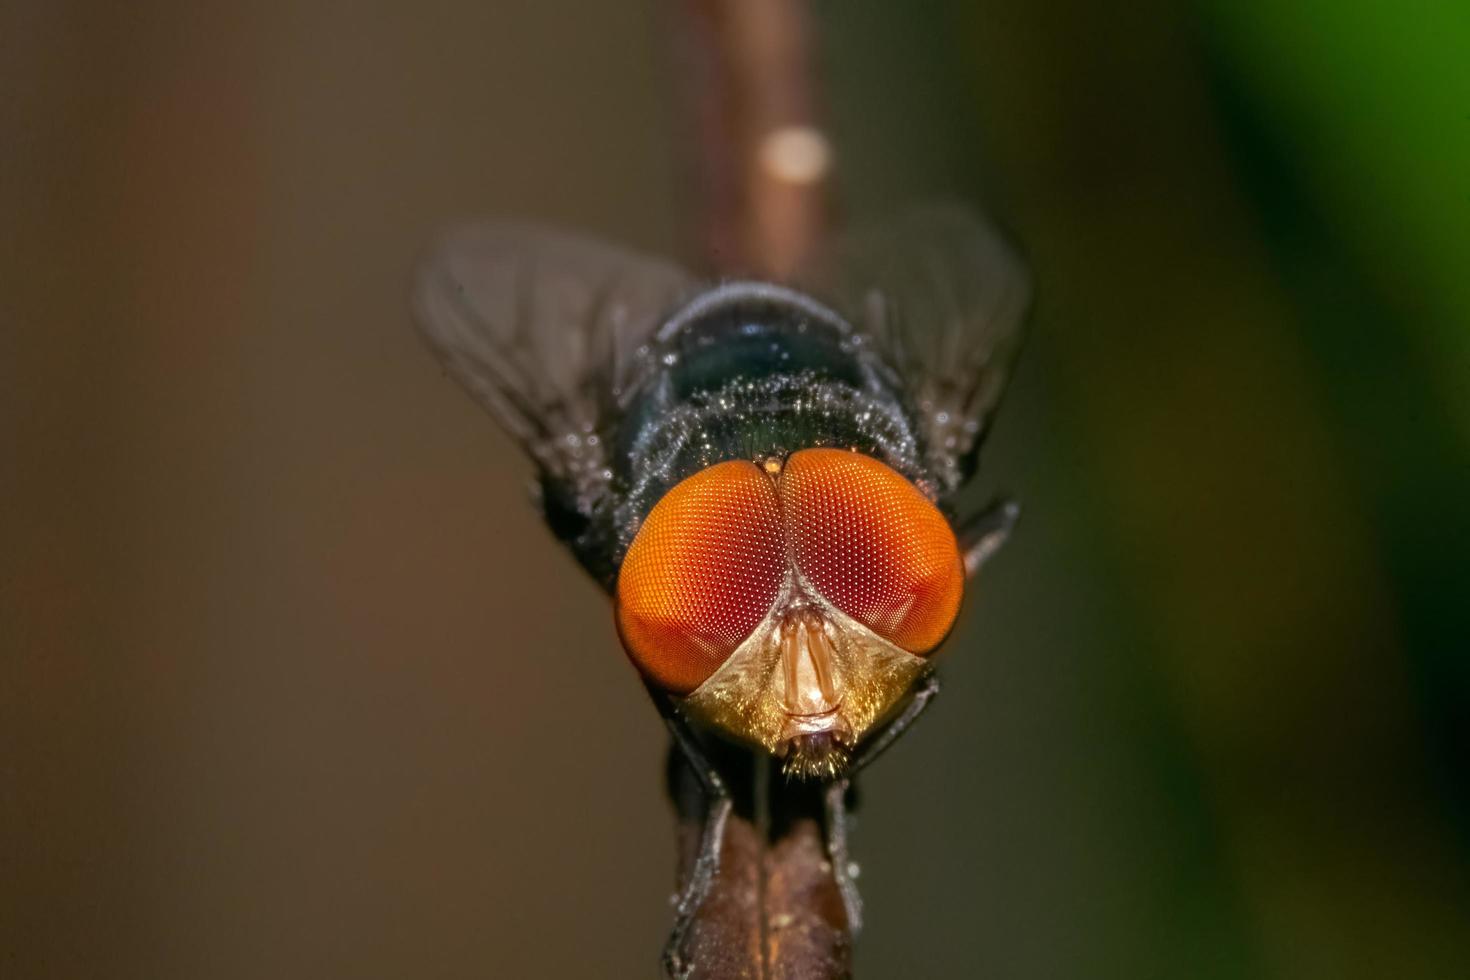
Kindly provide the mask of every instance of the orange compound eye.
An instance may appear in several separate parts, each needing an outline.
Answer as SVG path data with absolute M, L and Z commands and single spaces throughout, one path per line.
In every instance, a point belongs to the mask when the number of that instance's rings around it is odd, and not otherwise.
M 652 680 L 671 693 L 689 693 L 711 675 L 764 618 L 775 602 L 787 567 L 778 504 L 773 483 L 755 464 L 745 461 L 730 461 L 710 467 L 678 483 L 650 511 L 624 558 L 617 584 L 617 622 L 622 641 L 633 662 Z
M 907 479 L 878 460 L 857 453 L 831 449 L 808 449 L 793 454 L 786 463 L 780 484 L 785 521 L 798 567 L 810 583 L 838 609 L 899 647 L 917 654 L 928 653 L 943 640 L 957 615 L 963 590 L 963 569 L 955 534 L 939 510 Z

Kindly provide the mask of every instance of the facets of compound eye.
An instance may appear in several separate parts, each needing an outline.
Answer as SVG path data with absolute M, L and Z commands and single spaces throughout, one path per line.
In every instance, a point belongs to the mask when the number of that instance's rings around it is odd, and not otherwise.
M 807 449 L 793 454 L 786 462 L 779 487 L 785 529 L 791 541 L 797 567 L 814 588 L 840 610 L 899 647 L 917 654 L 930 652 L 945 638 L 957 615 L 963 591 L 963 566 L 954 532 L 942 514 L 912 483 L 882 462 L 859 453 L 833 449 Z
M 764 618 L 776 600 L 785 574 L 786 560 L 776 491 L 769 477 L 751 461 L 730 461 L 709 467 L 680 482 L 655 505 L 642 524 L 621 566 L 615 593 L 618 630 L 630 658 L 649 679 L 671 693 L 687 694 L 709 677 Z

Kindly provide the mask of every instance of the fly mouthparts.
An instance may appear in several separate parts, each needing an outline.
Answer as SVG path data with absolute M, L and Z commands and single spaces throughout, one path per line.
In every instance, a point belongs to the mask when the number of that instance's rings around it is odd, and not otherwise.
M 786 743 L 782 772 L 787 779 L 813 779 L 829 781 L 838 777 L 847 767 L 850 755 L 848 748 L 835 732 L 826 732 L 797 734 Z

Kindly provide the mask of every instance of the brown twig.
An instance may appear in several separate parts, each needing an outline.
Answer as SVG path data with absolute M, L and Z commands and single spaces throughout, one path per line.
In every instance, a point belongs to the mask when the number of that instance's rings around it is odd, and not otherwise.
M 830 149 L 817 121 L 811 19 L 802 0 L 681 0 L 679 7 L 682 70 L 698 156 L 694 168 L 698 250 L 712 272 L 723 275 L 751 274 L 780 279 L 795 269 L 827 230 Z M 726 826 L 719 873 L 686 936 L 685 960 L 697 980 L 760 978 L 827 980 L 851 975 L 851 928 L 824 839 L 822 794 L 817 787 L 786 782 L 760 759 L 745 755 L 724 772 L 735 796 L 735 809 Z M 670 791 L 680 814 L 681 881 L 691 872 L 703 829 L 704 799 L 691 771 L 676 750 L 671 757 Z
M 690 141 L 699 153 L 694 163 L 700 251 L 713 271 L 723 273 L 755 273 L 780 278 L 796 267 L 827 230 L 830 148 L 818 123 L 812 20 L 803 0 L 681 0 L 681 66 L 688 83 L 684 91 L 697 139 Z

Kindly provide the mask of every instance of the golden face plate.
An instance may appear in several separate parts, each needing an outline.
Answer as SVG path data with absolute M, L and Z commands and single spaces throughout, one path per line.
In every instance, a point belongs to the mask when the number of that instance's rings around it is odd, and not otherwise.
M 677 703 L 690 718 L 783 758 L 787 775 L 830 779 L 841 772 L 852 749 L 898 705 L 931 664 L 885 640 L 824 600 L 793 570 L 788 570 L 781 597 L 758 627 L 705 682 Z

